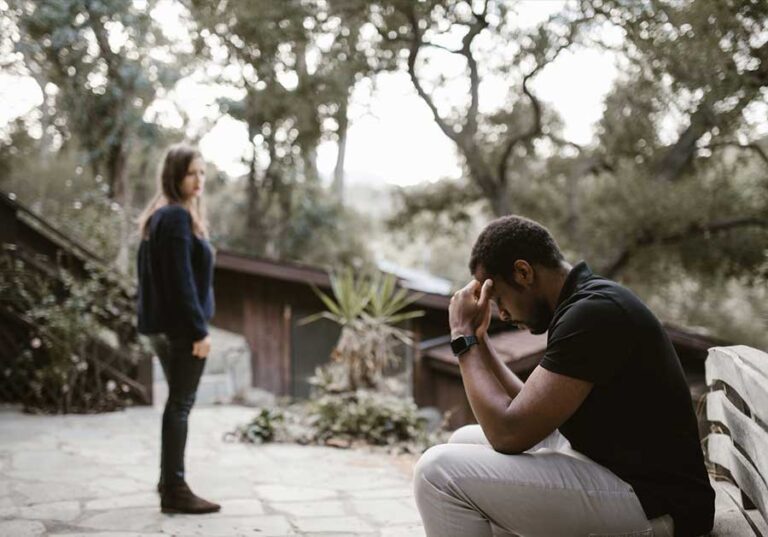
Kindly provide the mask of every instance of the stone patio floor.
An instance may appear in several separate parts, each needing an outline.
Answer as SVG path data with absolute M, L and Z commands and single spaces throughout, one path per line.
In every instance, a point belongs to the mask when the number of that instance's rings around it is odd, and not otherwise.
M 194 491 L 223 505 L 221 512 L 213 515 L 165 515 L 160 512 L 156 490 L 161 410 L 145 407 L 98 415 L 31 416 L 12 409 L 0 409 L 0 537 L 50 536 L 129 537 L 150 536 L 342 536 L 415 537 L 424 535 L 410 485 L 413 457 L 405 459 L 369 451 L 277 444 L 257 446 L 223 442 L 223 434 L 250 420 L 255 410 L 236 406 L 196 407 L 191 414 L 187 456 L 187 479 Z

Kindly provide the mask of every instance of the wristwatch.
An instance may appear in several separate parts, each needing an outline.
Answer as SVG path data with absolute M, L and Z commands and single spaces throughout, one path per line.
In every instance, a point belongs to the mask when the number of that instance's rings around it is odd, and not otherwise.
M 474 345 L 478 343 L 478 341 L 475 335 L 470 335 L 466 336 L 462 335 L 452 339 L 450 344 L 454 355 L 457 357 L 466 352 Z

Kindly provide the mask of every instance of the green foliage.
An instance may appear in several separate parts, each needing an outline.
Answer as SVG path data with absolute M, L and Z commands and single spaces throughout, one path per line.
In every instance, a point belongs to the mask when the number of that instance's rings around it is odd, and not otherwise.
M 317 166 L 317 148 L 323 140 L 346 140 L 348 99 L 355 82 L 371 71 L 366 56 L 359 45 L 360 26 L 365 22 L 360 9 L 351 2 L 252 2 L 248 0 L 186 0 L 186 4 L 195 18 L 199 32 L 197 42 L 200 51 L 209 58 L 225 50 L 239 74 L 224 81 L 238 88 L 242 97 L 219 100 L 221 112 L 247 124 L 247 141 L 252 147 L 242 209 L 242 225 L 237 242 L 250 251 L 284 259 L 301 259 L 308 262 L 332 263 L 364 256 L 353 252 L 365 250 L 357 234 L 348 232 L 362 221 L 341 208 L 338 199 L 331 203 L 323 198 Z M 343 162 L 344 149 L 341 143 L 338 161 Z
M 139 358 L 141 349 L 134 326 L 133 301 L 126 288 L 114 274 L 92 266 L 87 267 L 90 276 L 80 281 L 64 268 L 57 268 L 51 273 L 37 265 L 48 261 L 42 258 L 27 263 L 19 257 L 15 246 L 6 244 L 0 258 L 0 313 L 3 319 L 3 354 L 9 358 L 0 374 L 0 397 L 8 401 L 21 402 L 27 410 L 60 413 L 114 410 L 132 403 L 133 397 L 128 386 L 120 382 L 120 378 L 104 377 L 104 350 L 110 348 L 122 358 L 124 362 L 110 366 L 130 375 Z
M 292 191 L 289 199 L 291 218 L 286 218 L 283 212 L 270 204 L 268 210 L 260 215 L 260 223 L 263 227 L 255 240 L 255 231 L 248 227 L 248 200 L 247 187 L 244 180 L 227 179 L 218 189 L 208 189 L 208 210 L 211 223 L 213 242 L 220 248 L 243 253 L 322 266 L 351 265 L 360 266 L 370 263 L 370 253 L 365 240 L 369 222 L 349 208 L 342 206 L 327 193 L 316 186 L 298 185 Z
M 15 169 L 23 167 L 26 162 L 34 157 L 37 150 L 37 143 L 29 134 L 29 126 L 25 118 L 18 118 L 6 127 L 4 139 L 0 137 L 0 185 L 10 177 Z
M 252 421 L 225 435 L 225 439 L 258 444 L 265 442 L 295 442 L 301 444 L 319 444 L 345 448 L 357 445 L 382 446 L 389 451 L 415 453 L 420 453 L 432 445 L 445 441 L 445 420 L 437 430 L 429 430 L 427 419 L 420 414 L 412 398 L 402 396 L 402 385 L 374 390 L 340 390 L 339 381 L 343 381 L 344 374 L 338 364 L 331 364 L 317 370 L 312 382 L 315 387 L 309 400 L 292 404 L 285 404 L 272 408 L 256 408 L 256 415 Z
M 256 415 L 248 424 L 240 426 L 234 431 L 225 435 L 225 439 L 257 444 L 274 441 L 280 427 L 285 420 L 285 416 L 283 411 L 277 408 L 259 408 Z
M 171 86 L 179 77 L 177 63 L 182 55 L 180 51 L 171 49 L 150 13 L 157 1 L 151 0 L 144 9 L 127 0 L 102 0 L 98 2 L 85 2 L 81 0 L 45 0 L 34 2 L 23 0 L 9 0 L 11 17 L 15 19 L 19 29 L 16 51 L 21 54 L 28 69 L 34 74 L 45 96 L 43 125 L 45 137 L 62 136 L 65 140 L 74 135 L 88 155 L 88 160 L 95 173 L 104 173 L 110 197 L 123 200 L 127 186 L 124 175 L 126 163 L 134 137 L 151 136 L 156 126 L 145 122 L 144 114 L 160 89 Z M 177 57 L 171 61 L 158 59 L 163 48 Z
M 396 191 L 395 212 L 387 219 L 387 229 L 391 232 L 404 231 L 412 237 L 420 235 L 433 239 L 448 235 L 456 236 L 465 231 L 477 214 L 477 205 L 482 195 L 475 185 L 459 181 L 446 179 L 435 182 L 409 187 L 398 187 Z
M 516 27 L 518 4 L 492 0 L 484 4 L 462 0 L 334 0 L 326 2 L 254 2 L 247 0 L 184 0 L 189 12 L 182 15 L 190 40 L 170 41 L 151 14 L 158 1 L 10 0 L 0 16 L 0 56 L 9 73 L 34 78 L 44 96 L 40 106 L 4 130 L 0 148 L 0 185 L 63 230 L 85 238 L 91 248 L 110 260 L 135 249 L 131 220 L 149 196 L 161 149 L 187 132 L 163 129 L 150 110 L 180 76 L 199 66 L 217 87 L 227 86 L 230 97 L 219 102 L 221 112 L 246 123 L 252 149 L 250 173 L 207 190 L 216 246 L 252 254 L 325 265 L 363 265 L 369 261 L 370 216 L 345 209 L 321 186 L 315 165 L 320 142 L 346 139 L 348 98 L 357 82 L 385 70 L 407 71 L 436 106 L 441 130 L 454 141 L 465 166 L 464 178 L 401 191 L 383 243 L 408 263 L 462 282 L 471 241 L 491 215 L 512 212 L 535 218 L 550 227 L 570 259 L 587 258 L 597 270 L 647 290 L 698 281 L 725 296 L 742 297 L 760 284 L 766 257 L 766 139 L 759 139 L 766 86 L 768 3 L 756 2 L 583 0 L 569 3 L 547 20 L 530 27 Z M 580 147 L 562 140 L 562 120 L 536 92 L 535 79 L 566 48 L 610 49 L 617 57 L 619 78 L 607 97 L 594 144 Z M 502 80 L 511 90 L 491 104 L 473 102 L 473 90 Z M 436 63 L 454 60 L 464 80 L 454 81 Z M 415 37 L 423 41 L 418 57 L 409 57 Z M 710 225 L 740 220 L 748 223 L 724 228 Z M 614 33 L 624 37 L 607 45 L 602 39 Z M 671 315 L 681 305 L 661 302 Z
M 124 208 L 109 199 L 108 186 L 102 176 L 92 174 L 89 168 L 83 165 L 82 153 L 69 146 L 55 156 L 49 155 L 45 158 L 29 159 L 19 163 L 8 177 L 0 183 L 0 187 L 6 192 L 15 194 L 18 201 L 61 231 L 106 259 L 114 259 L 119 248 L 120 229 Z
M 341 334 L 332 354 L 332 359 L 342 365 L 347 376 L 345 389 L 353 391 L 360 387 L 375 388 L 380 384 L 384 370 L 399 363 L 400 357 L 396 351 L 400 344 L 411 344 L 410 332 L 396 325 L 423 315 L 423 311 L 405 311 L 422 295 L 409 293 L 404 289 L 397 289 L 395 276 L 388 274 L 375 273 L 372 277 L 364 274 L 356 275 L 348 268 L 331 276 L 332 297 L 314 287 L 312 288 L 328 309 L 304 319 L 301 323 L 309 323 L 324 317 L 342 326 Z
M 426 442 L 426 420 L 418 414 L 416 406 L 412 400 L 389 394 L 365 390 L 339 394 L 324 394 L 309 402 L 309 409 L 317 440 L 324 443 L 332 439 L 351 442 L 361 440 L 369 444 L 391 446 L 414 442 Z

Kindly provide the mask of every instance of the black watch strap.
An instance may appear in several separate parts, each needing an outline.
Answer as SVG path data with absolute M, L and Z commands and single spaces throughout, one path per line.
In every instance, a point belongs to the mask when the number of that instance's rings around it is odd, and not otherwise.
M 478 340 L 475 335 L 469 335 L 467 336 L 459 336 L 453 339 L 450 344 L 453 354 L 457 357 L 466 352 L 474 345 L 478 343 Z

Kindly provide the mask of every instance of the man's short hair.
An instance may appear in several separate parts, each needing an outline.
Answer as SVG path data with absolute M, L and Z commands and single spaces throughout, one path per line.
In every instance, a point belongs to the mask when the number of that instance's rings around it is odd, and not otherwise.
M 515 215 L 509 215 L 497 219 L 488 224 L 478 237 L 473 247 L 469 264 L 469 269 L 473 275 L 480 265 L 488 276 L 502 276 L 506 282 L 512 281 L 513 264 L 517 260 L 526 260 L 531 266 L 535 264 L 549 268 L 557 268 L 563 260 L 563 256 L 555 240 L 547 229 L 533 220 Z

